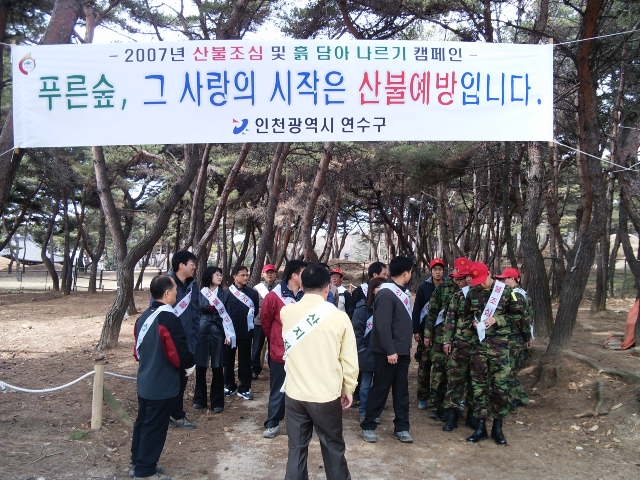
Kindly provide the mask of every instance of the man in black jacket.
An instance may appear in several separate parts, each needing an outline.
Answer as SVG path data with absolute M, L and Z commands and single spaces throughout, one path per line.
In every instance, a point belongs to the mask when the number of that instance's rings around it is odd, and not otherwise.
M 150 285 L 150 291 L 153 301 L 148 310 L 137 320 L 134 331 L 135 339 L 134 357 L 139 361 L 137 380 L 138 402 L 138 414 L 133 430 L 131 455 L 134 479 L 146 479 L 171 480 L 166 477 L 161 476 L 157 464 L 165 443 L 171 413 L 180 390 L 183 371 L 190 375 L 195 368 L 193 357 L 187 346 L 186 336 L 180 321 L 174 312 L 173 306 L 176 302 L 177 290 L 175 281 L 168 275 L 160 275 L 153 278 Z
M 372 443 L 377 441 L 376 420 L 383 411 L 390 389 L 392 388 L 394 412 L 394 436 L 403 443 L 414 442 L 410 434 L 409 413 L 408 371 L 412 339 L 411 296 L 405 289 L 410 282 L 413 263 L 412 259 L 400 256 L 391 260 L 389 268 L 392 281 L 381 285 L 374 304 L 373 329 L 371 333 L 371 349 L 374 355 L 374 383 L 369 395 L 365 418 L 361 425 L 364 440 Z
M 232 271 L 233 283 L 229 288 L 229 294 L 225 303 L 227 311 L 233 322 L 236 335 L 236 348 L 226 345 L 226 358 L 224 370 L 225 395 L 230 396 L 234 394 L 246 400 L 252 400 L 254 395 L 251 391 L 252 375 L 251 363 L 252 333 L 255 325 L 254 320 L 259 314 L 259 295 L 257 291 L 247 285 L 249 278 L 249 272 L 247 266 L 237 266 Z M 236 383 L 235 368 L 236 351 L 238 356 L 238 378 L 239 384 Z

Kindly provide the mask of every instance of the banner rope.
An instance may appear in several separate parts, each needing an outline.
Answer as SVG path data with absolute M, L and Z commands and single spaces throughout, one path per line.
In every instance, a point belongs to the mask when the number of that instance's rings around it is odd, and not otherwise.
M 95 370 L 86 373 L 78 378 L 60 386 L 43 389 L 30 389 L 16 386 L 0 380 L 0 392 L 14 391 L 24 393 L 48 393 L 60 390 L 69 387 L 90 376 L 95 374 Z M 105 371 L 105 375 L 109 375 L 115 377 L 130 380 L 136 380 L 136 377 L 133 377 Z
M 616 163 L 611 161 L 591 154 L 583 151 L 579 149 L 562 143 L 555 139 L 554 138 L 553 142 L 563 147 L 576 152 L 587 156 L 594 159 L 610 164 L 617 167 L 622 169 L 618 171 L 632 171 L 635 170 L 631 167 L 627 167 Z

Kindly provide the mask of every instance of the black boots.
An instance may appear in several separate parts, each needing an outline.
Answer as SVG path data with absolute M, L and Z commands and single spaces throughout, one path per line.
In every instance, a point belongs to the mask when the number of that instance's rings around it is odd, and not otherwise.
M 472 415 L 471 410 L 468 411 L 466 418 L 465 425 L 473 430 L 475 430 L 477 427 L 478 422 L 478 418 Z
M 438 408 L 433 410 L 429 416 L 431 419 L 441 421 L 445 421 L 445 411 L 443 408 L 439 407 Z
M 504 435 L 502 430 L 503 420 L 502 418 L 494 418 L 491 433 L 491 438 L 493 438 L 498 445 L 506 445 L 507 441 Z
M 445 425 L 442 427 L 443 431 L 452 431 L 457 428 L 458 414 L 458 408 L 449 408 L 445 410 Z
M 475 443 L 484 439 L 488 438 L 486 427 L 486 420 L 483 418 L 479 418 L 476 429 L 472 435 L 465 440 L 470 442 Z

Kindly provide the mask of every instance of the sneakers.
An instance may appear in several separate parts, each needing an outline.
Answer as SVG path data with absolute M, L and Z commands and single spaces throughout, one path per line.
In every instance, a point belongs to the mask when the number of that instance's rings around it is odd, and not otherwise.
M 394 437 L 403 443 L 413 443 L 413 439 L 409 432 L 410 431 L 401 431 L 397 432 L 394 432 Z
M 279 425 L 277 425 L 273 427 L 267 427 L 264 432 L 263 434 L 263 438 L 271 439 L 274 438 L 279 435 L 281 431 Z
M 156 472 L 156 473 L 150 476 L 142 477 L 138 477 L 134 476 L 133 479 L 136 480 L 172 480 L 171 478 L 162 474 L 160 474 Z
M 199 410 L 204 409 L 205 407 L 204 405 L 198 402 L 194 402 L 193 404 L 193 408 Z
M 237 387 L 232 388 L 226 387 L 224 387 L 224 395 L 226 396 L 230 396 L 234 395 L 237 391 Z
M 135 477 L 135 464 L 131 463 L 128 470 L 128 476 L 131 477 Z M 156 466 L 156 474 L 160 474 L 161 475 L 165 473 L 164 469 L 160 466 Z M 145 477 L 148 478 L 150 477 Z
M 172 417 L 170 417 L 170 425 L 177 428 L 196 429 L 197 425 L 191 422 L 185 417 L 184 417 L 180 419 L 175 419 Z
M 375 430 L 364 430 L 363 428 L 362 433 L 362 437 L 365 442 L 372 443 L 376 443 L 378 439 L 378 436 Z
M 222 407 L 214 407 L 212 410 L 213 413 L 216 414 L 222 413 L 224 410 L 224 408 Z
M 418 409 L 421 410 L 426 410 L 428 407 L 428 401 L 426 400 L 419 400 L 418 403 Z
M 250 389 L 249 391 L 245 392 L 237 392 L 237 396 L 243 399 L 248 400 L 253 400 L 254 398 L 254 396 Z

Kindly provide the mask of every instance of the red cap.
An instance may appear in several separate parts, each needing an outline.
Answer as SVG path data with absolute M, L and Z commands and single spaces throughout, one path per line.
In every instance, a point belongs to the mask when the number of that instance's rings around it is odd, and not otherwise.
M 464 257 L 460 257 L 455 259 L 454 264 L 454 268 L 459 271 L 463 269 L 467 270 L 469 266 L 472 262 L 468 258 Z
M 486 281 L 489 276 L 489 269 L 487 265 L 481 262 L 473 262 L 469 270 L 469 274 L 472 276 L 471 285 L 475 287 L 481 284 Z
M 451 274 L 452 278 L 457 279 L 465 278 L 466 277 L 470 275 L 471 275 L 471 267 L 473 262 L 470 262 L 466 264 L 459 267 L 455 272 Z
M 276 266 L 272 264 L 268 264 L 263 267 L 262 272 L 265 273 L 271 271 L 277 271 Z
M 436 266 L 439 265 L 443 267 L 444 269 L 446 266 L 446 265 L 443 259 L 439 258 L 434 258 L 429 264 L 429 268 L 432 269 Z
M 344 272 L 342 269 L 338 268 L 333 268 L 330 273 L 331 275 L 338 274 L 343 277 L 344 277 Z
M 500 279 L 513 278 L 517 280 L 519 280 L 521 276 L 521 272 L 516 268 L 510 267 L 504 269 L 502 273 L 499 275 L 495 275 L 495 278 Z

